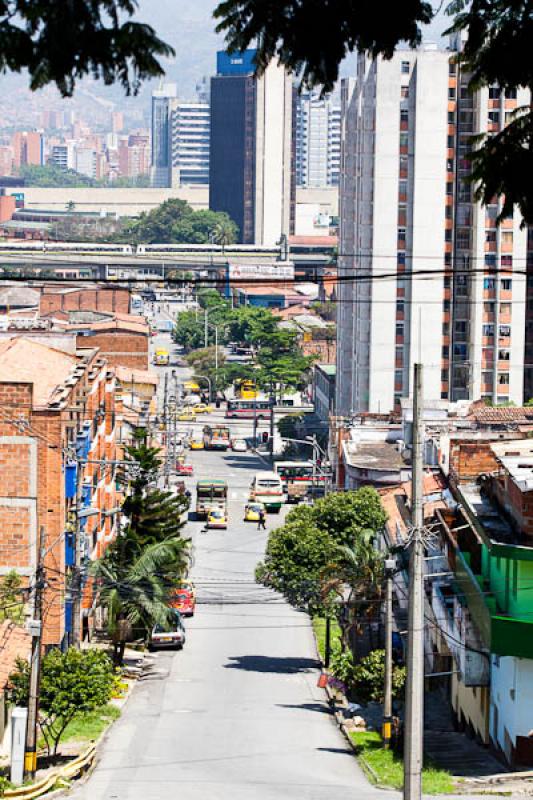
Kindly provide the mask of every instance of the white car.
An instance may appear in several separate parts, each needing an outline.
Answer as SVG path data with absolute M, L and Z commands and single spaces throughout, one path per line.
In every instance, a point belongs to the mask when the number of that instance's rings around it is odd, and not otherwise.
M 232 450 L 235 452 L 246 452 L 247 450 L 247 445 L 245 440 L 243 439 L 234 439 L 232 442 Z

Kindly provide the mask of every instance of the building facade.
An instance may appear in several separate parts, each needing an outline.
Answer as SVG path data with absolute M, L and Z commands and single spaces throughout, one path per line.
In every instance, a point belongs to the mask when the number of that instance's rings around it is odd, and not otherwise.
M 155 188 L 171 187 L 172 157 L 172 110 L 177 97 L 177 89 L 176 84 L 169 83 L 152 92 L 151 127 L 151 169 L 150 178 L 151 186 Z
M 194 102 L 180 101 L 175 104 L 172 114 L 171 142 L 172 162 L 172 168 L 171 185 L 178 187 L 184 185 L 209 184 L 210 115 L 210 109 L 209 102 Z
M 274 246 L 282 236 L 289 236 L 294 226 L 295 183 L 294 164 L 295 139 L 293 132 L 294 98 L 291 78 L 282 67 L 272 62 L 259 78 L 254 75 L 254 50 L 248 50 L 243 53 L 229 55 L 223 52 L 217 53 L 217 75 L 211 79 L 211 117 L 210 150 L 209 206 L 213 211 L 226 211 L 239 227 L 240 242 Z
M 474 201 L 468 178 L 470 162 L 466 158 L 472 134 L 500 131 L 516 107 L 528 103 L 528 92 L 506 93 L 494 86 L 469 94 L 468 77 L 460 71 L 454 52 L 429 48 L 398 53 L 389 61 L 359 57 L 356 77 L 343 81 L 341 98 L 343 112 L 340 214 L 337 413 L 348 415 L 358 411 L 387 412 L 398 406 L 401 397 L 410 395 L 412 367 L 417 360 L 425 364 L 425 396 L 453 400 L 481 397 L 496 403 L 523 401 L 526 283 L 519 267 L 526 260 L 527 236 L 518 214 L 496 226 L 499 204 L 483 207 Z
M 337 186 L 339 182 L 341 139 L 341 102 L 334 96 L 321 97 L 319 92 L 306 91 L 298 95 L 296 105 L 296 186 L 316 187 Z
M 116 484 L 115 465 L 106 462 L 116 460 L 116 444 L 114 399 L 115 379 L 96 349 L 63 351 L 23 337 L 16 337 L 0 344 L 0 522 L 2 533 L 0 544 L 0 575 L 15 569 L 28 584 L 33 581 L 37 560 L 37 550 L 44 535 L 46 585 L 43 602 L 43 641 L 45 646 L 64 646 L 72 642 L 76 631 L 81 632 L 91 616 L 91 598 L 86 580 L 86 562 L 101 555 L 116 533 Z M 80 581 L 75 573 L 76 567 L 81 567 Z

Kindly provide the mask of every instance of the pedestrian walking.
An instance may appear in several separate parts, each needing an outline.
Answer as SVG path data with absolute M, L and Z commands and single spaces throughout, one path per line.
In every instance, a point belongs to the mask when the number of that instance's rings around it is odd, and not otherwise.
M 258 530 L 266 530 L 266 514 L 264 509 L 259 510 L 258 526 Z

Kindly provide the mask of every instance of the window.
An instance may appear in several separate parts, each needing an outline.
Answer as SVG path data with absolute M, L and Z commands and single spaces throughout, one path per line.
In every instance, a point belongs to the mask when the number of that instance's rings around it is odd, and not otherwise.
M 486 290 L 494 290 L 495 286 L 495 280 L 492 278 L 485 278 L 483 282 L 483 288 Z M 503 280 L 502 283 L 503 285 Z
M 500 312 L 501 314 L 510 315 L 511 313 L 511 304 L 509 303 L 501 303 L 500 308 Z
M 498 124 L 500 121 L 500 116 L 499 111 L 489 111 L 488 114 L 488 122 Z
M 499 336 L 502 337 L 510 337 L 511 333 L 511 329 L 510 325 L 500 325 L 499 328 Z
M 446 229 L 445 232 L 445 241 L 447 242 L 451 242 L 452 240 L 452 230 L 450 229 Z
M 452 254 L 448 252 L 444 254 L 444 262 L 445 266 L 451 266 L 452 264 Z
M 442 326 L 442 334 L 446 336 L 449 335 L 450 327 L 448 322 L 444 322 Z
M 447 159 L 447 172 L 452 173 L 454 170 L 454 166 L 453 159 Z
M 495 307 L 495 302 L 485 302 L 484 305 L 484 311 L 487 313 L 494 313 Z
M 399 194 L 402 195 L 406 195 L 407 193 L 407 180 L 405 179 L 400 179 L 399 182 Z
M 444 345 L 442 348 L 442 358 L 444 359 L 448 359 L 449 357 L 449 347 L 448 345 Z
M 496 231 L 490 229 L 485 231 L 485 241 L 488 243 L 495 243 L 496 241 Z
M 446 382 L 448 379 L 448 370 L 446 369 L 442 369 L 441 372 L 441 380 L 442 382 Z
M 408 133 L 404 132 L 400 134 L 400 147 L 407 147 L 409 138 Z
M 501 232 L 501 240 L 502 244 L 511 245 L 513 244 L 513 231 L 504 230 L 502 231 Z
M 501 90 L 499 86 L 494 86 L 494 85 L 489 87 L 489 99 L 499 99 L 499 98 L 501 94 Z
M 492 324 L 484 324 L 482 327 L 482 332 L 483 336 L 489 337 L 493 337 L 494 335 L 494 325 Z
M 454 326 L 455 332 L 458 334 L 466 334 L 467 330 L 467 325 L 469 324 L 465 321 L 457 321 Z
M 401 89 L 401 97 L 405 99 L 406 98 L 408 98 L 409 94 L 409 87 L 407 86 L 402 86 Z
M 406 230 L 404 227 L 400 227 L 399 229 L 398 227 L 398 240 L 404 242 L 406 241 Z
M 502 290 L 507 291 L 511 291 L 512 287 L 512 279 L 502 279 L 501 284 L 501 286 Z
M 404 252 L 398 252 L 397 257 L 397 261 L 398 265 L 405 265 L 406 261 L 406 253 Z
M 396 323 L 396 336 L 399 337 L 403 337 L 404 333 L 404 324 L 403 322 L 400 322 Z
M 449 75 L 451 76 L 455 76 L 456 74 L 456 61 L 454 60 L 450 60 L 449 65 Z
M 499 373 L 498 376 L 498 384 L 501 385 L 509 385 L 509 373 Z
M 512 266 L 513 262 L 513 258 L 512 255 L 502 255 L 501 258 L 501 265 L 504 266 Z
M 511 88 L 506 90 L 505 94 L 507 99 L 516 99 L 517 95 L 517 91 L 516 88 Z
M 488 371 L 484 371 L 483 373 L 482 371 L 482 383 L 486 385 L 487 384 L 491 384 L 492 380 L 492 373 Z
M 447 138 L 447 147 L 450 149 L 454 147 L 455 141 L 454 136 L 452 135 L 448 135 Z
M 453 195 L 453 182 L 447 182 L 446 185 L 446 194 L 449 196 Z
M 403 122 L 408 122 L 409 116 L 408 110 L 404 109 L 400 109 L 400 121 Z
M 402 300 L 397 300 L 396 305 L 396 310 L 398 314 L 403 314 L 405 309 L 404 306 L 404 301 Z
M 456 90 L 454 87 L 450 87 L 448 90 L 448 97 L 450 100 L 454 100 L 456 97 Z
M 452 219 L 453 215 L 453 210 L 451 206 L 449 205 L 448 204 L 445 208 L 445 218 L 448 219 Z
M 495 268 L 496 266 L 496 255 L 494 254 L 485 254 L 485 265 L 491 268 Z
M 450 288 L 451 286 L 451 276 L 447 275 L 445 276 L 444 277 L 443 282 L 444 288 Z
M 445 312 L 450 310 L 450 300 L 448 299 L 444 299 L 443 302 L 443 311 L 445 311 Z
M 498 352 L 498 360 L 501 361 L 509 361 L 510 359 L 510 351 L 505 349 L 500 349 Z
M 400 384 L 400 386 L 403 382 L 403 372 L 400 368 L 399 370 L 395 370 L 395 383 L 396 385 Z
M 448 115 L 447 116 L 448 120 L 448 124 L 452 125 L 455 121 L 455 113 L 452 111 L 448 111 Z
M 402 61 L 401 64 L 401 70 L 402 74 L 409 74 L 410 70 L 410 62 L 408 61 Z

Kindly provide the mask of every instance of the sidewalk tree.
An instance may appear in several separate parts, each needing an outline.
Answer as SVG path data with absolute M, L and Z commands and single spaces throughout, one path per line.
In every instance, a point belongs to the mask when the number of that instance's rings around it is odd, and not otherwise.
M 22 587 L 22 580 L 16 570 L 12 570 L 0 579 L 0 622 L 8 620 L 20 625 L 24 623 L 25 617 L 24 603 Z
M 114 649 L 113 660 L 116 665 L 122 665 L 126 643 L 135 629 L 147 636 L 154 625 L 164 623 L 170 619 L 169 603 L 172 592 L 186 573 L 190 560 L 190 541 L 177 537 L 168 538 L 145 547 L 140 551 L 127 545 L 128 535 L 124 533 L 107 548 L 102 558 L 91 564 L 90 572 L 95 582 L 98 605 L 105 610 L 108 632 L 112 638 Z
M 259 581 L 281 592 L 290 603 L 300 607 L 306 605 L 313 614 L 338 594 L 341 581 L 346 577 L 357 576 L 357 586 L 364 580 L 379 582 L 381 556 L 373 546 L 373 538 L 384 523 L 386 516 L 381 506 L 378 493 L 374 489 L 364 488 L 353 492 L 333 493 L 318 501 L 312 506 L 301 505 L 289 512 L 283 525 L 271 533 L 268 541 L 264 561 L 258 565 L 256 576 Z M 349 552 L 343 552 L 342 547 L 353 548 L 357 562 L 352 568 L 348 561 Z
M 222 0 L 213 13 L 218 21 L 217 31 L 225 34 L 228 51 L 239 52 L 253 45 L 256 49 L 256 65 L 261 73 L 272 59 L 278 60 L 297 76 L 305 87 L 321 86 L 324 91 L 332 91 L 339 77 L 339 66 L 348 53 L 356 51 L 390 59 L 400 43 L 407 42 L 412 48 L 420 44 L 424 26 L 430 23 L 436 13 L 431 3 L 424 0 L 405 0 L 391 4 L 364 4 L 360 7 L 348 2 L 331 3 L 328 7 L 328 38 L 324 38 L 324 6 L 311 0 Z M 520 0 L 510 3 L 499 0 L 452 0 L 445 8 L 451 19 L 451 31 L 462 34 L 465 42 L 459 59 L 469 75 L 471 88 L 496 84 L 508 91 L 523 86 L 533 90 L 533 61 L 531 57 L 531 41 L 533 37 L 533 0 Z M 506 216 L 516 202 L 526 223 L 533 223 L 533 185 L 529 177 L 533 172 L 533 111 L 527 106 L 499 133 L 485 137 L 476 143 L 473 158 L 473 175 L 478 198 L 488 204 L 496 194 L 504 199 L 502 216 Z
M 73 719 L 93 711 L 107 703 L 111 698 L 116 678 L 112 662 L 103 650 L 80 650 L 72 647 L 63 652 L 56 648 L 49 651 L 42 659 L 39 710 L 39 724 L 46 743 L 49 755 L 56 755 L 62 734 Z M 16 663 L 16 670 L 9 676 L 10 698 L 15 705 L 27 706 L 29 698 L 29 687 L 30 667 L 26 660 L 19 658 Z

